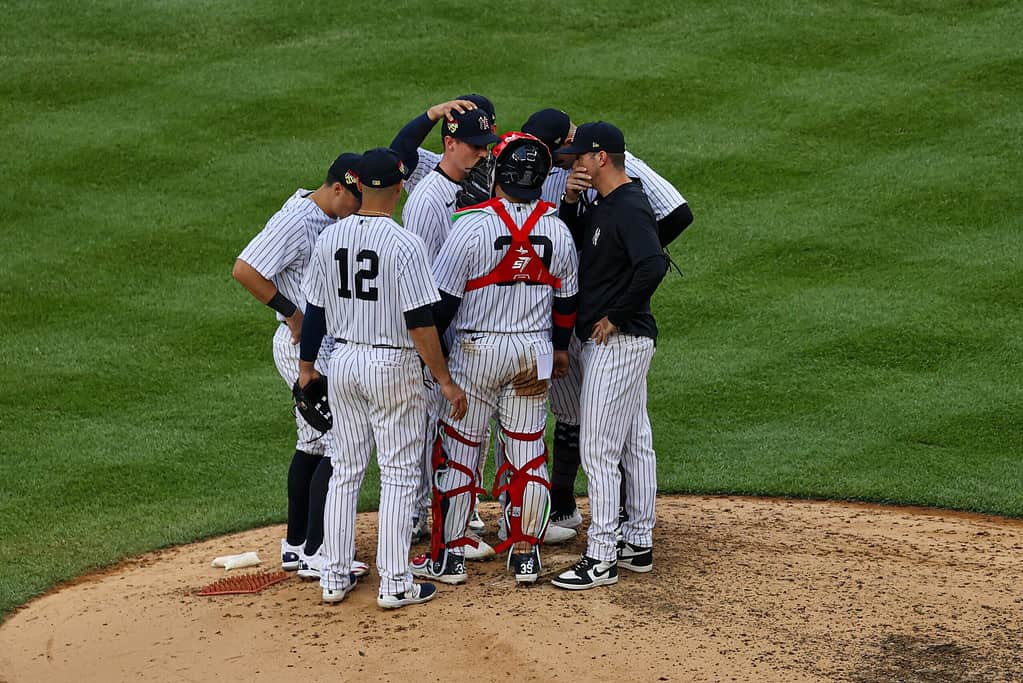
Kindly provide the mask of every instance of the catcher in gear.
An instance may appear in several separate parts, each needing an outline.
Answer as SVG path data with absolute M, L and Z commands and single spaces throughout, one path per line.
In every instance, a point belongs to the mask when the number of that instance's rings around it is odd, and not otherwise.
M 550 504 L 544 435 L 547 395 L 551 377 L 564 373 L 568 364 L 567 348 L 574 324 L 577 288 L 577 254 L 571 235 L 551 204 L 537 200 L 552 160 L 549 149 L 535 137 L 515 132 L 505 134 L 493 152 L 495 198 L 456 212 L 454 225 L 433 266 L 442 301 L 434 309 L 439 329 L 452 327 L 454 339 L 449 358 L 450 373 L 470 397 L 466 415 L 460 419 L 444 419 L 433 454 L 434 476 L 433 532 L 431 553 L 413 559 L 412 573 L 455 585 L 467 580 L 464 558 L 465 548 L 475 543 L 465 532 L 475 493 L 480 491 L 476 475 L 481 445 L 491 416 L 497 412 L 507 462 L 499 470 L 493 495 L 507 494 L 504 521 L 506 539 L 495 550 L 508 550 L 508 566 L 518 583 L 535 583 L 541 570 L 539 547 L 546 533 Z
M 333 421 L 328 400 L 328 385 L 326 376 L 320 375 L 302 387 L 297 379 L 292 388 L 292 393 L 296 408 L 306 422 L 312 427 L 323 434 L 329 431 L 333 425 Z

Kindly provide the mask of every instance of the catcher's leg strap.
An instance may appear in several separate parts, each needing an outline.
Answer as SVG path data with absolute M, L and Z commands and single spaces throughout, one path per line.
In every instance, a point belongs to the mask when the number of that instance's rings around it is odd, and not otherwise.
M 465 546 L 478 547 L 477 541 L 465 535 L 447 542 L 444 541 L 444 522 L 450 506 L 450 498 L 467 493 L 473 495 L 486 493 L 486 490 L 480 487 L 474 470 L 451 459 L 443 449 L 442 436 L 439 432 L 434 442 L 431 460 L 433 470 L 432 485 L 432 516 L 431 559 L 436 562 L 441 559 L 442 550 Z M 468 484 L 442 492 L 439 481 L 449 470 L 455 470 L 465 475 L 469 479 Z M 451 426 L 441 422 L 441 431 L 449 437 L 471 448 L 478 449 L 481 442 L 474 442 L 461 434 Z M 466 517 L 461 529 L 467 528 L 473 505 L 469 505 Z
M 525 463 L 521 468 L 517 468 L 507 459 L 496 474 L 493 496 L 497 497 L 501 494 L 507 492 L 508 504 L 505 509 L 505 518 L 508 537 L 494 548 L 496 552 L 501 552 L 518 542 L 524 541 L 537 546 L 543 537 L 549 520 L 549 494 L 550 484 L 547 479 L 530 473 L 531 470 L 538 470 L 546 464 L 548 453 L 545 445 L 541 454 Z M 541 511 L 541 524 L 536 536 L 527 535 L 522 529 L 522 510 L 527 486 L 532 483 L 542 486 L 545 494 L 546 510 Z M 508 438 L 524 441 L 534 441 L 542 439 L 544 430 L 534 433 L 519 433 L 502 430 Z M 510 473 L 506 483 L 499 484 L 505 471 Z

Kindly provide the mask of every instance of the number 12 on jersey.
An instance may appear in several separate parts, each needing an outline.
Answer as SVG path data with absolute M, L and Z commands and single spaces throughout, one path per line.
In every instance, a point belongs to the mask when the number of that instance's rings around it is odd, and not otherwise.
M 373 301 L 378 301 L 378 289 L 372 283 L 379 273 L 379 256 L 374 250 L 364 249 L 356 253 L 355 262 L 350 269 L 349 258 L 349 249 L 340 247 L 333 256 L 338 263 L 339 284 L 338 297 L 352 299 L 352 289 L 349 283 L 349 273 L 357 264 L 361 268 L 355 272 L 354 279 L 355 298 L 362 300 Z

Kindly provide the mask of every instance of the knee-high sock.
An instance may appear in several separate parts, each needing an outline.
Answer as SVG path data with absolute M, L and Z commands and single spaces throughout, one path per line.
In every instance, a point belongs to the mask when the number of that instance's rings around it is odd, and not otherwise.
M 331 462 L 329 457 L 322 457 L 313 474 L 309 489 L 309 508 L 306 538 L 304 551 L 306 555 L 313 555 L 318 551 L 322 543 L 324 526 L 324 513 L 330 478 L 332 474 Z
M 309 487 L 315 468 L 323 457 L 302 451 L 296 449 L 289 469 L 287 486 L 288 498 L 287 542 L 292 545 L 300 545 L 305 543 L 309 511 Z
M 554 514 L 570 514 L 575 508 L 574 487 L 580 466 L 579 435 L 579 426 L 558 421 L 556 425 L 553 443 L 553 463 L 551 477 L 551 503 Z

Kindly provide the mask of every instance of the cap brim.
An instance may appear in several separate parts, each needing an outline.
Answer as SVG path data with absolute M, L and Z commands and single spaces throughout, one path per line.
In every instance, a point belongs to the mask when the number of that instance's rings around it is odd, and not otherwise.
M 462 138 L 456 138 L 468 144 L 473 145 L 482 146 L 499 143 L 500 137 L 492 133 L 487 133 L 472 137 Z
M 553 150 L 552 154 L 572 155 L 576 155 L 591 151 L 579 146 L 570 145 Z

